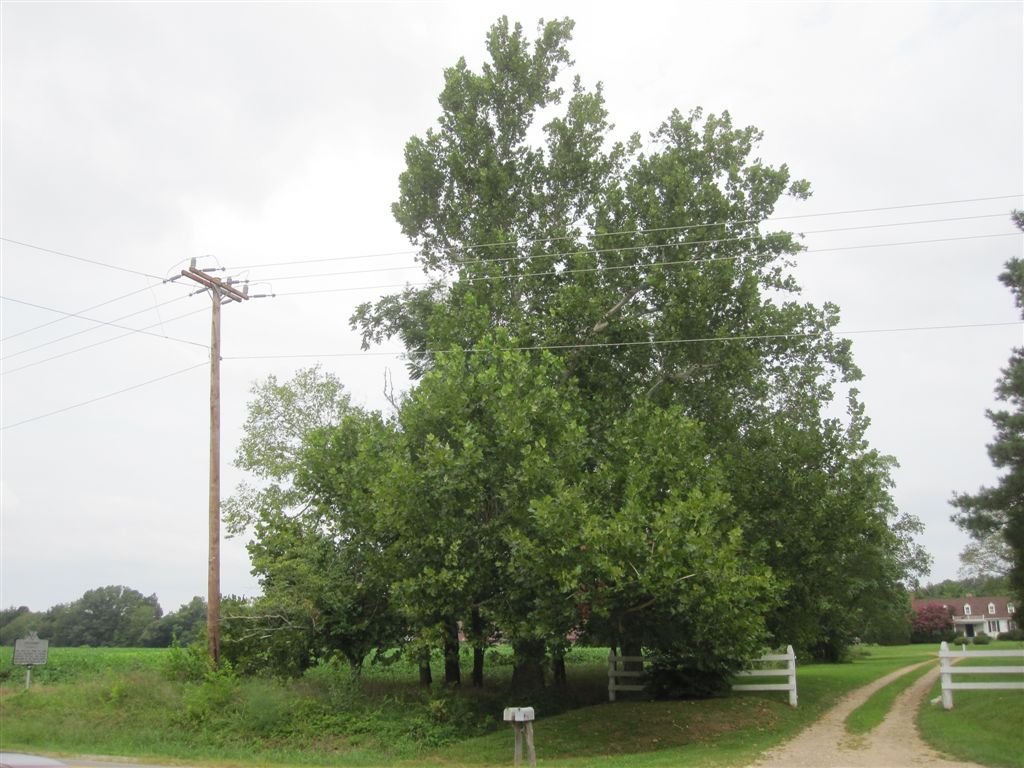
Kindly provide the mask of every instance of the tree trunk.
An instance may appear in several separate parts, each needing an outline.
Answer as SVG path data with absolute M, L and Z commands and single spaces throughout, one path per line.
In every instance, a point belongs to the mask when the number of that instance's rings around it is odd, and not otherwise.
M 483 622 L 478 609 L 474 608 L 471 615 L 471 627 L 472 639 L 474 643 L 474 650 L 472 676 L 472 686 L 476 688 L 483 688 L 485 639 L 483 637 Z
M 430 663 L 430 653 L 429 649 L 425 649 L 420 653 L 419 662 L 419 685 L 422 687 L 430 687 L 432 684 L 432 675 Z
M 621 644 L 621 656 L 633 656 L 638 657 L 642 655 L 642 646 L 638 641 L 632 640 L 624 640 Z M 627 671 L 641 671 L 643 668 L 643 661 L 639 662 L 625 662 L 621 668 Z
M 543 640 L 520 640 L 512 642 L 515 658 L 512 679 L 512 688 L 515 693 L 522 694 L 541 690 L 545 687 L 543 662 L 545 649 Z
M 472 685 L 476 688 L 482 688 L 484 683 L 484 666 L 485 650 L 483 646 L 476 646 L 474 649 L 472 676 Z
M 560 689 L 565 689 L 567 685 L 567 677 L 565 659 L 565 650 L 563 646 L 552 650 L 552 675 L 555 688 Z
M 461 674 L 459 654 L 460 647 L 459 645 L 458 626 L 456 621 L 452 620 L 447 623 L 444 650 L 445 684 L 453 686 L 461 686 Z

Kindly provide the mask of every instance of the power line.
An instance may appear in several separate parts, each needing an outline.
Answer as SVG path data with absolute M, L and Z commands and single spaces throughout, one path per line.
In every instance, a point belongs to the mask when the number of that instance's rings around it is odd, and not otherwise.
M 327 353 L 233 356 L 222 358 L 231 361 L 347 357 L 423 357 L 454 352 L 470 354 L 481 353 L 536 351 L 548 350 L 561 351 L 594 348 L 604 348 L 673 345 L 710 342 L 751 341 L 796 338 L 821 338 L 825 333 L 793 333 L 754 334 L 638 341 L 608 342 L 584 342 L 555 345 L 529 345 L 501 348 L 472 348 L 425 350 L 420 352 L 400 351 L 370 351 Z M 1024 321 L 975 323 L 851 330 L 830 330 L 828 334 L 839 336 L 967 329 L 1018 326 Z
M 720 244 L 755 240 L 765 236 L 759 234 L 703 240 L 647 244 L 601 248 L 585 248 L 569 251 L 456 262 L 458 266 L 465 265 L 473 266 L 500 263 L 549 259 L 587 254 L 619 253 L 633 251 Z M 936 223 L 1004 217 L 1004 213 L 973 216 L 854 226 L 814 230 L 798 233 L 802 236 L 809 235 Z M 414 267 L 407 265 L 391 267 L 381 267 L 359 270 L 352 270 L 324 273 L 277 276 L 262 278 L 268 282 L 387 272 L 408 270 Z M 564 274 L 572 270 L 566 270 L 558 274 Z M 1006 234 L 1019 234 L 1014 231 Z M 530 276 L 529 272 L 521 276 Z M 552 273 L 538 273 L 544 275 Z
M 761 219 L 733 220 L 667 227 L 644 229 L 634 229 L 600 233 L 591 233 L 591 237 L 607 237 L 625 235 L 648 234 L 671 231 L 683 231 L 703 227 L 732 226 L 794 220 L 799 219 L 881 212 L 899 210 L 1020 198 L 1021 194 L 1016 194 L 899 205 L 772 217 Z M 248 269 L 275 266 L 287 266 L 405 255 L 414 255 L 420 252 L 416 249 L 313 259 L 258 263 L 238 265 L 236 269 Z M 441 249 L 449 252 L 464 251 L 496 247 L 506 247 L 514 243 L 507 241 L 469 245 L 453 248 Z M 566 235 L 520 241 L 516 244 L 527 245 L 539 243 L 550 243 L 571 239 L 575 236 Z
M 151 286 L 147 286 L 99 303 L 83 309 L 75 313 L 64 313 L 64 316 L 30 328 L 22 330 L 4 337 L 0 341 L 7 341 L 18 336 L 38 330 L 63 321 L 72 316 L 79 316 L 85 313 L 133 296 L 151 289 Z
M 168 336 L 164 334 L 150 333 L 148 329 L 165 323 L 161 320 L 141 329 L 128 329 L 128 332 L 64 352 L 8 370 L 0 372 L 0 377 L 36 366 L 80 352 L 137 334 L 142 334 L 199 347 L 206 349 L 208 345 L 184 339 Z M 200 309 L 177 316 L 166 321 L 171 322 L 200 313 L 206 310 Z M 113 326 L 121 329 L 125 326 Z
M 157 382 L 171 378 L 207 365 L 205 361 L 162 376 L 139 383 L 114 392 L 103 395 L 62 408 L 13 423 L 3 425 L 0 430 L 4 430 L 46 418 L 129 392 Z
M 594 342 L 559 345 L 531 345 L 496 349 L 470 348 L 451 350 L 430 350 L 418 353 L 404 352 L 371 352 L 268 355 L 236 356 L 222 357 L 227 361 L 345 357 L 392 357 L 437 355 L 449 352 L 472 353 L 529 351 L 648 346 L 713 342 L 771 340 L 791 338 L 816 338 L 824 334 L 781 333 L 777 334 L 763 334 L 625 342 Z M 110 393 L 20 421 L 0 426 L 0 431 L 43 419 L 125 393 L 205 366 L 207 362 L 203 362 Z M 933 331 L 1014 326 L 1021 325 L 1021 321 L 1005 322 L 956 324 L 852 330 L 835 330 L 830 333 L 840 336 L 867 334 Z
M 162 320 L 152 326 L 146 326 L 143 330 L 120 325 L 116 323 L 87 317 L 79 313 L 71 313 L 22 300 L 0 295 L 0 300 L 11 302 L 64 315 L 68 317 L 75 317 L 102 325 L 129 331 L 129 334 L 138 333 L 153 336 L 196 346 L 207 346 L 189 340 L 176 338 L 165 334 L 148 333 L 148 328 L 163 324 Z
M 0 241 L 6 242 L 32 249 L 68 258 L 74 260 L 110 269 L 150 278 L 164 282 L 164 278 L 148 273 L 99 261 L 77 256 L 5 237 L 0 237 Z
M 749 255 L 679 260 L 668 262 L 652 262 L 643 264 L 615 265 L 575 269 L 556 270 L 544 272 L 462 278 L 464 282 L 517 279 L 544 276 L 561 275 L 655 267 L 659 267 L 741 260 Z M 928 244 L 1013 236 L 1020 236 L 1020 232 L 1006 232 L 945 238 L 892 242 L 817 249 L 808 249 L 789 255 L 793 257 L 811 254 L 910 245 Z M 431 282 L 401 283 L 365 286 L 351 286 L 276 293 L 277 297 L 308 295 L 343 292 L 429 286 Z M 702 244 L 716 241 L 705 241 L 705 243 L 679 243 L 669 244 L 673 247 Z
M 165 306 L 190 297 L 186 295 L 157 304 L 153 307 L 149 307 L 118 317 L 111 321 L 101 321 L 89 318 L 82 318 L 101 325 L 80 330 L 47 342 L 41 343 L 31 347 L 12 353 L 0 357 L 0 361 L 9 359 L 77 336 L 97 330 L 102 325 L 109 325 L 125 319 L 149 312 L 157 307 Z

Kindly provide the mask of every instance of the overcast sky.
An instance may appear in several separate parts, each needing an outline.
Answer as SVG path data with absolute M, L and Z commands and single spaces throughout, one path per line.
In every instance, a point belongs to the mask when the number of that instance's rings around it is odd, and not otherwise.
M 731 112 L 736 123 L 765 130 L 759 156 L 811 181 L 814 197 L 779 209 L 780 226 L 807 233 L 797 272 L 807 300 L 838 303 L 860 367 L 873 447 L 898 458 L 894 492 L 898 505 L 927 524 L 921 540 L 934 557 L 933 581 L 956 576 L 965 537 L 949 521 L 952 491 L 972 491 L 996 478 L 986 454 L 993 387 L 1013 346 L 1023 344 L 1020 317 L 998 275 L 1008 257 L 1021 257 L 1022 239 L 1009 223 L 1009 210 L 1024 206 L 1022 3 L 419 3 L 24 3 L 2 2 L 1 291 L 2 351 L 2 554 L 0 604 L 44 609 L 98 586 L 119 583 L 158 597 L 167 612 L 206 590 L 209 298 L 157 279 L 176 274 L 193 257 L 279 296 L 225 307 L 223 321 L 223 443 L 225 496 L 241 478 L 231 464 L 252 382 L 319 362 L 341 378 L 357 403 L 382 409 L 385 371 L 407 386 L 395 342 L 363 355 L 347 321 L 354 307 L 421 278 L 391 213 L 406 140 L 435 122 L 444 69 L 462 56 L 478 68 L 488 27 L 503 12 L 533 31 L 538 19 L 569 15 L 577 21 L 572 50 L 584 84 L 602 83 L 618 133 L 652 132 L 673 108 Z M 241 540 L 225 543 L 221 580 L 224 593 L 253 595 L 257 590 Z M 75 313 L 156 334 L 131 333 L 60 313 Z

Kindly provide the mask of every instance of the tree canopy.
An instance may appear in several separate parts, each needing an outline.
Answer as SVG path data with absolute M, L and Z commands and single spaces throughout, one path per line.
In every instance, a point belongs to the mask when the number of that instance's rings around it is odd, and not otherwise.
M 1020 599 L 1024 601 L 1024 347 L 1013 348 L 1009 362 L 996 386 L 996 396 L 1008 408 L 986 412 L 997 433 L 987 449 L 993 465 L 1004 472 L 996 485 L 982 488 L 973 494 L 963 493 L 954 495 L 951 503 L 960 509 L 952 519 L 970 533 L 978 544 L 988 542 L 989 554 L 987 558 L 975 549 L 969 550 L 968 567 L 981 559 L 997 565 L 1010 560 L 1009 575 L 1011 586 Z M 1014 258 L 1008 261 L 1000 279 L 1012 292 L 1017 306 L 1024 316 L 1024 261 Z M 1012 221 L 1024 232 L 1024 211 L 1013 211 Z
M 240 521 L 255 524 L 254 559 L 268 586 L 307 584 L 306 596 L 370 584 L 424 661 L 435 646 L 450 660 L 459 625 L 479 653 L 486 639 L 501 635 L 516 647 L 516 675 L 527 686 L 542 683 L 545 653 L 557 663 L 569 637 L 629 649 L 648 648 L 724 675 L 766 644 L 788 644 L 835 659 L 853 637 L 907 603 L 902 581 L 926 568 L 927 558 L 913 542 L 918 521 L 897 511 L 889 494 L 892 460 L 871 449 L 864 436 L 868 421 L 852 383 L 860 377 L 847 340 L 835 336 L 838 308 L 801 302 L 790 261 L 801 249 L 798 236 L 771 228 L 769 220 L 781 196 L 809 197 L 809 184 L 756 157 L 760 131 L 735 126 L 730 115 L 673 112 L 651 135 L 616 138 L 600 88 L 569 76 L 571 20 L 541 23 L 534 41 L 503 17 L 487 33 L 487 61 L 475 72 L 462 60 L 446 71 L 437 125 L 408 141 L 394 216 L 418 250 L 429 284 L 359 306 L 351 319 L 368 347 L 393 336 L 403 341 L 415 385 L 392 420 L 361 412 L 297 433 L 287 413 L 308 372 L 282 390 L 262 385 L 238 457 L 267 482 L 260 491 L 245 490 L 230 506 Z M 253 451 L 253 440 L 274 446 L 277 430 L 300 437 L 298 450 Z M 319 582 L 280 573 L 290 568 L 312 573 Z M 835 399 L 845 398 L 846 416 L 833 416 Z M 352 557 L 370 570 L 346 570 Z
M 33 631 L 57 646 L 165 647 L 176 641 L 183 644 L 192 643 L 205 628 L 206 614 L 205 600 L 197 597 L 174 612 L 165 615 L 155 594 L 146 596 L 136 590 L 120 585 L 112 585 L 88 590 L 74 602 L 56 605 L 45 611 L 33 612 L 27 606 L 13 607 L 0 611 L 0 644 L 9 644 Z

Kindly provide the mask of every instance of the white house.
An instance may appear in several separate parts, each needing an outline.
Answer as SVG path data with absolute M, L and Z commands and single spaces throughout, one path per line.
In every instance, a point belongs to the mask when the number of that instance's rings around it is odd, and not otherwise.
M 912 600 L 912 606 L 915 611 L 930 605 L 940 605 L 950 612 L 956 633 L 972 637 L 984 634 L 994 637 L 1000 633 L 1012 630 L 1018 626 L 1016 620 L 1016 609 L 1012 599 L 1005 597 L 967 597 L 965 598 L 943 598 Z

